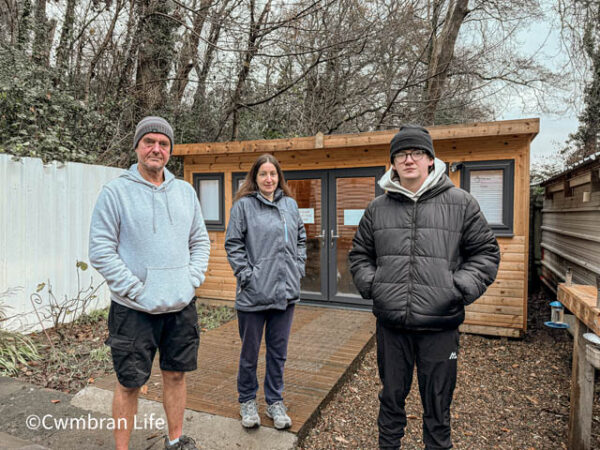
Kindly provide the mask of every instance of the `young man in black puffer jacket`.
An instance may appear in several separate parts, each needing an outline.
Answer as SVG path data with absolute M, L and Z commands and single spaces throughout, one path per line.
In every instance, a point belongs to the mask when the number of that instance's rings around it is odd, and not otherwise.
M 377 318 L 377 358 L 382 385 L 378 423 L 380 448 L 399 448 L 406 423 L 405 400 L 410 390 L 415 362 L 424 411 L 423 422 L 423 441 L 428 449 L 452 448 L 450 432 L 450 406 L 456 381 L 459 340 L 458 326 L 464 321 L 465 313 L 464 307 L 479 298 L 496 277 L 500 256 L 498 244 L 475 199 L 467 192 L 454 186 L 445 173 L 445 164 L 435 156 L 431 138 L 426 128 L 407 124 L 393 137 L 390 148 L 391 167 L 378 183 L 387 193 L 372 201 L 366 210 L 357 230 L 349 257 L 353 280 L 362 297 L 373 300 L 373 312 Z

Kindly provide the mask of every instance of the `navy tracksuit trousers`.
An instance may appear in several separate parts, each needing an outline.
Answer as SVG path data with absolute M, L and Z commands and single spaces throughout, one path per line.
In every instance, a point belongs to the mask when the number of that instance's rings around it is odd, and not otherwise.
M 404 401 L 410 392 L 415 362 L 417 366 L 418 383 L 423 409 L 423 441 L 427 449 L 452 449 L 450 422 L 450 406 L 456 382 L 459 341 L 459 334 L 457 329 L 432 332 L 419 332 L 393 329 L 385 327 L 377 321 L 377 357 L 380 378 L 383 386 L 379 394 L 380 408 L 378 420 L 379 436 L 379 445 L 381 449 L 399 449 L 407 421 Z
M 257 367 L 259 352 L 263 333 L 265 329 L 266 359 L 266 371 L 264 385 L 265 398 L 268 405 L 283 400 L 282 395 L 284 387 L 283 375 L 284 367 L 287 357 L 287 350 L 294 309 L 294 303 L 284 311 L 271 309 L 262 311 L 252 312 L 237 311 L 239 332 L 242 343 L 238 372 L 237 384 L 240 404 L 255 398 L 258 388 L 257 373 Z

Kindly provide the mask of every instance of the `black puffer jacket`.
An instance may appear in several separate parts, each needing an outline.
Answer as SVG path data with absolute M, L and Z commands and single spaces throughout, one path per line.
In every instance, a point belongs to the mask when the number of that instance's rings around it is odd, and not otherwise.
M 465 320 L 464 305 L 470 304 L 482 295 L 495 278 L 500 260 L 498 244 L 475 199 L 467 192 L 454 186 L 447 176 L 443 175 L 439 181 L 422 195 L 416 202 L 399 193 L 388 192 L 372 201 L 366 210 L 357 230 L 349 257 L 354 283 L 362 296 L 373 300 L 373 314 L 387 326 L 415 330 L 436 330 L 456 328 Z

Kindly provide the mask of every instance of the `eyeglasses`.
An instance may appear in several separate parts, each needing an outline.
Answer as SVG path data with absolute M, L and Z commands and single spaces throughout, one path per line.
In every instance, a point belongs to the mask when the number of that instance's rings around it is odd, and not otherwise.
M 410 157 L 414 160 L 412 161 L 418 161 L 422 159 L 426 154 L 427 152 L 423 150 L 415 150 L 411 152 L 399 152 L 394 155 L 394 160 L 399 163 L 403 163 L 406 162 L 408 156 L 412 156 Z

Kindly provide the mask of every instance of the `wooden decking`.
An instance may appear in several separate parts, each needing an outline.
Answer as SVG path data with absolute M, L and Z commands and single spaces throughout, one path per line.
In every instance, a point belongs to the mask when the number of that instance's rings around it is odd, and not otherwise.
M 301 306 L 297 306 L 289 344 L 285 375 L 285 402 L 289 409 L 288 413 L 293 421 L 292 432 L 302 434 L 307 430 L 320 407 L 351 366 L 366 348 L 374 334 L 376 321 L 370 312 Z M 187 375 L 188 393 L 187 408 L 198 411 L 239 419 L 239 405 L 237 401 L 236 379 L 240 345 L 236 319 L 216 329 L 202 334 L 198 358 L 198 370 Z M 266 407 L 262 385 L 265 371 L 264 342 L 259 357 L 258 373 L 259 383 L 258 399 L 261 415 L 261 423 L 265 426 L 272 426 L 272 421 L 265 416 Z M 162 385 L 158 362 L 154 363 L 153 373 L 148 382 L 148 391 L 145 398 L 161 401 Z M 95 381 L 97 387 L 113 390 L 116 378 L 112 376 Z

